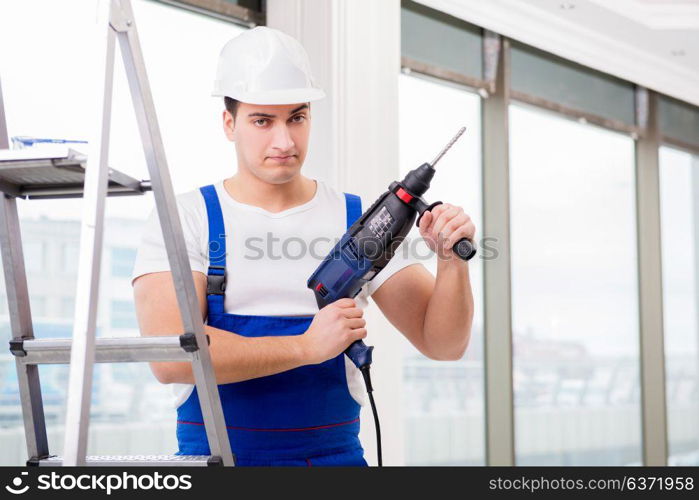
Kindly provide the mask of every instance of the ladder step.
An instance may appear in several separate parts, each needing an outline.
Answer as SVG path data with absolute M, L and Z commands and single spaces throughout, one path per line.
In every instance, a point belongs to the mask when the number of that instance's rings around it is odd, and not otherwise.
M 45 198 L 74 198 L 83 196 L 87 156 L 67 147 L 54 147 L 50 151 L 32 150 L 0 150 L 0 190 L 10 196 L 33 199 Z M 150 181 L 140 181 L 116 170 L 110 168 L 108 172 L 108 196 L 127 195 L 141 195 L 151 189 Z
M 135 455 L 131 456 L 113 455 L 106 455 L 102 456 L 87 456 L 85 466 L 120 466 L 124 467 L 133 466 L 145 466 L 149 467 L 156 466 L 217 466 L 222 465 L 220 457 L 204 455 Z M 62 466 L 63 461 L 60 456 L 52 456 L 38 460 L 28 460 L 27 466 Z
M 192 361 L 192 354 L 182 347 L 179 334 L 171 336 L 126 337 L 118 338 L 96 338 L 95 343 L 95 362 L 106 363 L 159 361 Z M 70 364 L 72 338 L 65 339 L 32 339 L 21 342 L 11 341 L 11 349 L 17 360 L 25 364 L 33 365 L 44 364 Z

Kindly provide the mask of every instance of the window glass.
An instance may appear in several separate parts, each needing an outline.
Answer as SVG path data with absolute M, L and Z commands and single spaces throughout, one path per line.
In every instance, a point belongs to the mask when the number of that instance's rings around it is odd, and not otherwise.
M 75 306 L 75 301 L 74 297 L 62 297 L 60 301 L 60 310 L 59 315 L 64 318 L 73 318 Z
M 31 239 L 28 241 L 23 241 L 23 247 L 25 267 L 27 273 L 38 273 L 44 271 L 46 262 L 45 243 Z
M 111 249 L 111 270 L 112 276 L 117 277 L 127 278 L 131 275 L 135 261 L 137 252 L 137 248 L 116 247 Z
M 669 465 L 699 465 L 699 362 L 699 156 L 664 147 L 660 151 L 660 175 L 664 335 L 668 441 L 669 439 Z
M 469 262 L 471 286 L 474 294 L 475 312 L 470 344 L 464 357 L 458 361 L 433 361 L 424 356 L 406 340 L 403 353 L 404 366 L 405 448 L 406 465 L 483 465 L 484 461 L 483 327 L 482 306 L 482 263 L 478 255 Z M 430 188 L 423 197 L 427 202 L 441 201 L 461 206 L 476 224 L 478 242 L 481 220 L 480 131 L 480 98 L 474 94 L 442 82 L 401 74 L 399 87 L 400 97 L 400 160 L 401 178 L 425 162 L 430 162 L 463 125 L 468 130 L 439 163 Z M 421 239 L 418 228 L 414 226 L 402 246 L 408 242 L 411 253 L 436 276 L 437 259 Z
M 66 242 L 61 245 L 61 272 L 69 274 L 77 273 L 79 257 L 79 233 L 76 232 L 74 240 Z M 75 226 L 77 230 L 79 224 L 76 220 Z
M 133 7 L 175 193 L 185 192 L 236 173 L 235 146 L 224 137 L 221 120 L 224 100 L 210 96 L 221 46 L 244 30 L 231 23 L 158 2 L 132 0 Z M 0 46 L 16 49 L 0 51 L 0 67 L 9 135 L 80 140 L 89 140 L 94 118 L 92 114 L 95 85 L 95 0 L 56 2 L 52 0 L 13 0 L 2 2 L 0 21 Z M 88 454 L 167 454 L 176 452 L 175 417 L 171 388 L 156 381 L 147 363 L 122 365 L 100 363 L 95 365 Z M 18 201 L 36 338 L 71 338 L 83 199 Z M 134 317 L 132 288 L 127 276 L 145 221 L 154 205 L 152 193 L 139 197 L 110 197 L 107 201 L 97 332 L 99 336 L 139 336 Z M 118 43 L 116 49 L 109 166 L 141 180 L 149 178 Z M 27 458 L 14 361 L 9 353 L 0 357 L 0 394 L 3 411 L 0 428 L 4 445 L 0 450 L 0 465 L 21 465 Z M 39 368 L 51 453 L 61 454 L 68 366 L 49 365 Z M 7 316 L 0 317 L 0 339 L 6 346 L 11 334 Z M 45 75 L 64 75 L 50 79 L 50 86 Z M 75 149 L 84 149 L 85 144 L 75 144 Z M 4 284 L 0 294 L 6 295 Z
M 111 327 L 121 329 L 125 328 L 129 329 L 133 329 L 137 328 L 133 301 L 117 300 L 113 300 L 111 303 L 111 314 L 110 323 Z
M 634 143 L 629 137 L 515 104 L 510 109 L 510 158 L 513 360 L 516 464 L 521 465 L 612 465 L 641 464 L 641 417 L 639 391 L 639 343 L 634 171 Z

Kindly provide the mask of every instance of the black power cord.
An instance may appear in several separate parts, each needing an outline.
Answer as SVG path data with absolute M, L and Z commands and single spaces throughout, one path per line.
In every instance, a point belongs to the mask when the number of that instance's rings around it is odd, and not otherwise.
M 363 376 L 365 384 L 372 410 L 375 424 L 377 448 L 377 463 L 380 468 L 382 465 L 382 458 L 381 439 L 379 419 L 373 395 L 373 388 L 370 376 L 370 365 L 361 366 L 360 370 Z

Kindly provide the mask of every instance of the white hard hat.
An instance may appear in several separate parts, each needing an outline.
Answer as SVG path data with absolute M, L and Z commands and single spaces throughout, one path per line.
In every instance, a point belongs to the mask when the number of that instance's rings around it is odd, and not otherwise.
M 227 42 L 220 53 L 214 89 L 211 96 L 220 97 L 229 97 L 245 103 L 281 105 L 308 102 L 324 98 L 326 93 L 315 84 L 311 74 L 309 58 L 302 45 L 294 38 L 276 29 L 260 26 L 245 32 Z

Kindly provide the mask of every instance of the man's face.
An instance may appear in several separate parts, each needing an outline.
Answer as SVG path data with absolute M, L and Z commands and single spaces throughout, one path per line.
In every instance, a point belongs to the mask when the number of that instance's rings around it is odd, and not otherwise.
M 310 131 L 310 105 L 302 103 L 289 105 L 259 105 L 240 103 L 235 121 L 228 111 L 223 112 L 224 130 L 228 139 L 236 143 L 239 167 L 246 168 L 258 178 L 268 183 L 279 184 L 287 182 L 300 173 L 306 155 Z

